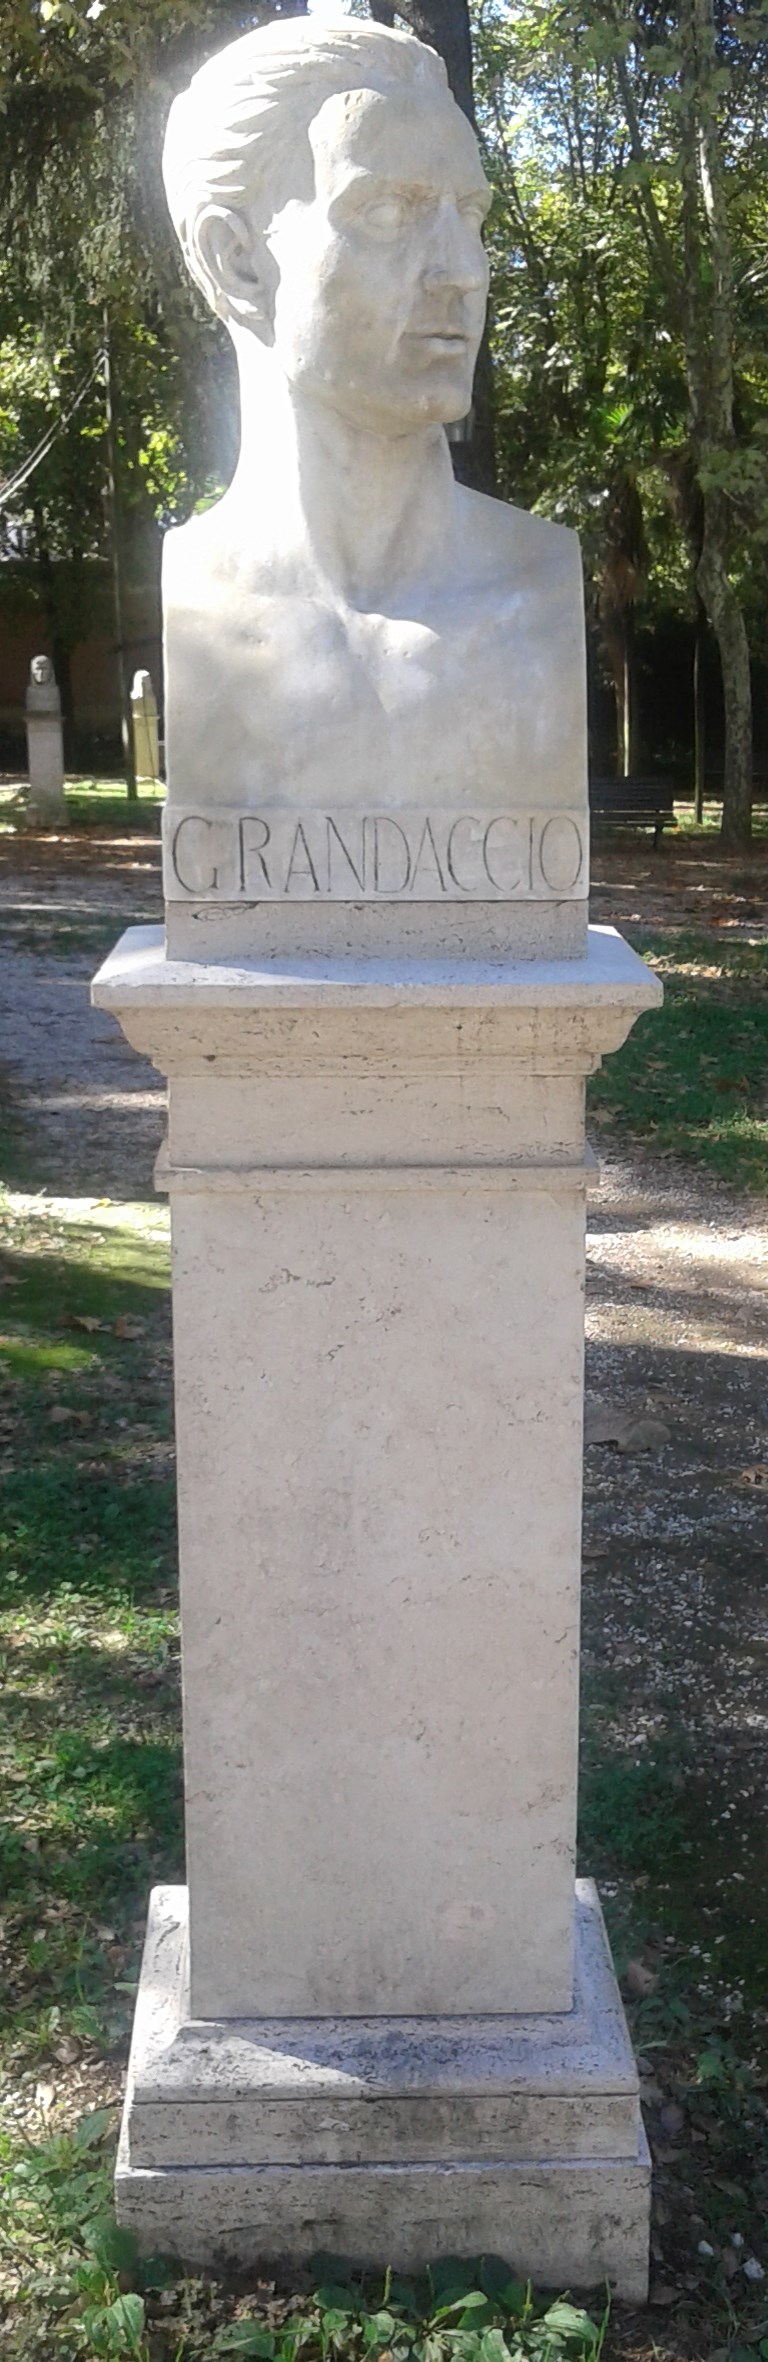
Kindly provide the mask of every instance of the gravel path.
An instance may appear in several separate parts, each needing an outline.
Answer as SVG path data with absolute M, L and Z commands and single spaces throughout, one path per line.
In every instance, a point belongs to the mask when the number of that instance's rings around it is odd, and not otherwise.
M 162 922 L 159 845 L 128 839 L 123 846 L 90 844 L 85 867 L 81 845 L 54 866 L 47 839 L 33 868 L 25 870 L 10 861 L 0 874 L 0 1056 L 7 1094 L 39 1145 L 35 1160 L 38 1185 L 52 1193 L 136 1200 L 152 1195 L 152 1168 L 164 1131 L 165 1088 L 154 1069 L 130 1048 L 115 1020 L 90 1006 L 90 983 L 98 965 L 125 926 L 137 921 Z

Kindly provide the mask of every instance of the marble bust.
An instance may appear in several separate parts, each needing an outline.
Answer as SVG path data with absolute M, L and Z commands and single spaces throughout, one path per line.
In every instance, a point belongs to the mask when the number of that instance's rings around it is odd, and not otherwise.
M 351 20 L 326 28 L 295 18 L 246 35 L 204 65 L 171 109 L 163 163 L 169 205 L 189 271 L 233 337 L 241 384 L 241 454 L 231 486 L 213 508 L 165 537 L 163 573 L 169 802 L 166 873 L 169 895 L 190 899 L 447 898 L 582 897 L 586 890 L 585 690 L 581 574 L 577 538 L 567 530 L 456 484 L 444 427 L 468 412 L 488 289 L 482 227 L 490 197 L 473 131 L 451 97 L 441 60 L 412 36 Z
M 48 655 L 41 654 L 31 657 L 29 679 L 26 695 L 26 708 L 28 713 L 59 715 L 61 707 L 60 692 L 56 681 L 53 663 Z

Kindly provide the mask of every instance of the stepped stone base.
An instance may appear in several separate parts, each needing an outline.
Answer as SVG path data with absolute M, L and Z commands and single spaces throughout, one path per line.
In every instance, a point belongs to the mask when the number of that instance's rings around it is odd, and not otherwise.
M 649 2168 L 635 2069 L 595 1888 L 584 1880 L 576 1885 L 575 2006 L 554 2015 L 194 2021 L 188 2015 L 187 1889 L 162 1887 L 153 1892 L 139 1992 L 116 2182 L 118 2219 L 135 2233 L 143 2251 L 174 2253 L 193 2265 L 261 2266 L 279 2273 L 305 2267 L 316 2250 L 343 2252 L 353 2264 L 415 2269 L 443 2254 L 495 2252 L 542 2286 L 587 2288 L 606 2279 L 623 2299 L 642 2303 L 647 2292 Z

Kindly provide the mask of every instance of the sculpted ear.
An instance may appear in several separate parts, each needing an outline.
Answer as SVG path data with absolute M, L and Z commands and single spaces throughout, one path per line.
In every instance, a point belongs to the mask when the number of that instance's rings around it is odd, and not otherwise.
M 270 256 L 264 243 L 253 231 L 246 218 L 223 207 L 209 205 L 198 215 L 191 230 L 189 262 L 194 275 L 215 312 L 225 320 L 236 321 L 271 343 L 274 299 Z

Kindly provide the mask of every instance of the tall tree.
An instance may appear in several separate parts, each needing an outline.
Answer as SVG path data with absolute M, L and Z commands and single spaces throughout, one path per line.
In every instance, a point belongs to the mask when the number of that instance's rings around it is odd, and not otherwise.
M 597 583 L 605 567 L 595 547 L 597 517 L 607 531 L 617 512 L 611 488 L 628 469 L 644 500 L 658 508 L 662 486 L 673 480 L 687 490 L 686 544 L 720 654 L 725 726 L 723 836 L 726 843 L 748 843 L 752 794 L 747 609 L 756 588 L 764 614 L 768 476 L 761 413 L 768 391 L 768 326 L 764 303 L 766 208 L 759 175 L 768 158 L 768 55 L 768 19 L 742 1 L 716 19 L 712 0 L 637 0 L 629 18 L 613 0 L 519 0 L 475 0 L 476 72 L 480 119 L 501 197 L 494 230 L 500 386 L 499 421 L 505 469 L 515 461 L 509 438 L 517 407 L 529 426 L 528 452 L 517 447 L 527 493 L 583 525 Z M 664 542 L 660 520 L 649 541 Z
M 736 334 L 734 264 L 726 195 L 726 163 L 721 126 L 718 47 L 712 0 L 680 0 L 680 98 L 684 311 L 691 440 L 702 511 L 701 547 L 696 566 L 696 584 L 719 647 L 725 708 L 725 739 L 722 837 L 727 846 L 748 844 L 752 822 L 752 712 L 749 645 L 743 605 L 733 576 L 740 534 L 732 497 L 738 492 L 738 453 L 734 419 L 734 353 Z

